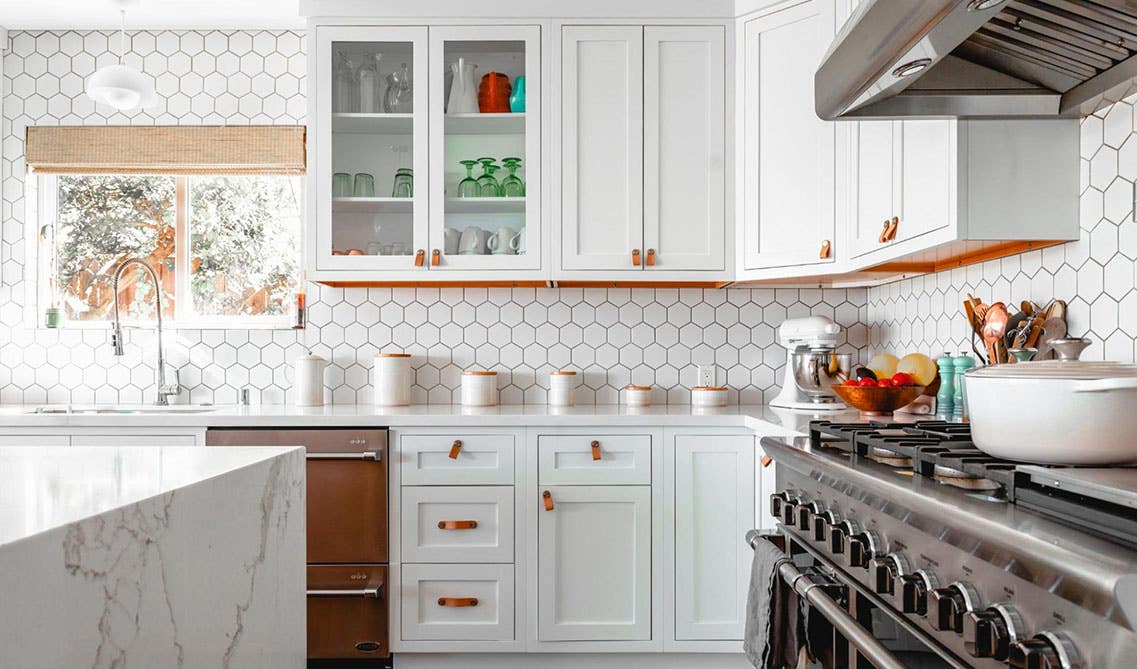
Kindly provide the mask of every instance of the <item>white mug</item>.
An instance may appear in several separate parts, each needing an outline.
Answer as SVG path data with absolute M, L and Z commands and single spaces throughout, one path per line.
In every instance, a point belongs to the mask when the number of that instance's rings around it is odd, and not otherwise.
M 512 246 L 511 242 L 517 234 L 515 230 L 507 226 L 503 226 L 487 239 L 487 246 L 493 255 L 516 254 L 516 250 Z
M 519 254 L 524 253 L 525 245 L 525 228 L 524 228 L 509 240 L 509 245 L 515 254 Z
M 475 226 L 471 226 L 464 229 L 460 237 L 459 246 L 459 254 L 464 255 L 482 255 L 486 254 L 487 250 L 486 244 L 488 233 L 484 230 Z
M 444 253 L 447 255 L 458 255 L 461 235 L 461 230 L 452 228 L 446 228 L 444 231 Z

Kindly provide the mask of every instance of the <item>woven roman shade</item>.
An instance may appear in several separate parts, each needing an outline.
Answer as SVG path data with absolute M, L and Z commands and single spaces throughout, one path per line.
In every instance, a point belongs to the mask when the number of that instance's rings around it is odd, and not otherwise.
M 28 167 L 37 173 L 74 174 L 303 174 L 306 167 L 305 126 L 31 126 L 26 129 L 25 160 Z

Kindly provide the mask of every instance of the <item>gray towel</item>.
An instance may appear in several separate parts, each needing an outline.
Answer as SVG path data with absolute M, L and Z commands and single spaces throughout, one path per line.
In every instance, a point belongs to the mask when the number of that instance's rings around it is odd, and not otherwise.
M 778 567 L 789 559 L 773 542 L 763 539 L 755 543 L 747 605 L 747 614 L 744 639 L 744 650 L 751 664 L 758 669 L 776 669 L 796 666 L 800 644 L 798 640 L 799 606 L 797 595 L 778 575 Z

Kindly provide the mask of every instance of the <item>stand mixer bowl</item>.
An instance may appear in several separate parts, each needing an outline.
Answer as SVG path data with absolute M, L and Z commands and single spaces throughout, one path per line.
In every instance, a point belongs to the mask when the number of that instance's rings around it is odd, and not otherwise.
M 814 401 L 835 401 L 836 397 L 830 386 L 842 383 L 849 378 L 852 368 L 852 354 L 836 353 L 827 348 L 819 349 L 800 348 L 794 350 L 789 357 L 790 372 L 794 383 L 800 392 Z

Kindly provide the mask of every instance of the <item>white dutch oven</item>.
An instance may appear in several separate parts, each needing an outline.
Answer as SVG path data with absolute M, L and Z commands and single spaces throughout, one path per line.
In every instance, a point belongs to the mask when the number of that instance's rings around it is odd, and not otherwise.
M 1047 464 L 1100 465 L 1137 463 L 1137 365 L 1107 362 L 1051 360 L 984 367 L 968 371 L 964 378 L 972 438 L 977 448 L 992 456 L 1019 461 Z

